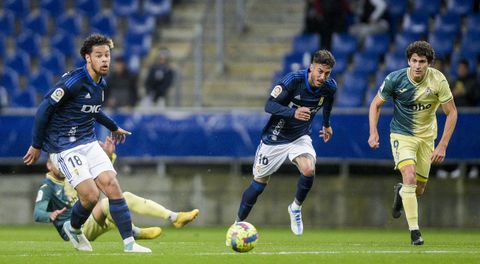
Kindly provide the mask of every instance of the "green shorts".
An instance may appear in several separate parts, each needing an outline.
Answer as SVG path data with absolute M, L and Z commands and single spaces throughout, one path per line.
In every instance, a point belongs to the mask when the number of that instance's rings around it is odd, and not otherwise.
M 417 137 L 391 133 L 390 135 L 390 139 L 392 150 L 393 157 L 395 162 L 395 169 L 399 169 L 406 165 L 414 164 L 416 168 L 416 176 L 418 181 L 423 182 L 427 182 L 431 166 L 431 158 L 434 148 L 434 140 L 429 140 Z

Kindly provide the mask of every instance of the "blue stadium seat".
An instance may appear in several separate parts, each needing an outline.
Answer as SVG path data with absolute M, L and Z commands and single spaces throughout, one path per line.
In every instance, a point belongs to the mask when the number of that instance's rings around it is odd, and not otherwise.
M 348 72 L 344 74 L 343 86 L 342 85 L 337 98 L 336 106 L 341 107 L 361 107 L 363 104 L 365 96 L 368 86 L 368 76 L 363 73 L 359 72 Z
M 165 17 L 170 15 L 172 11 L 172 1 L 170 0 L 144 0 L 143 6 L 143 10 L 148 14 L 157 17 Z
M 39 35 L 37 35 L 30 31 L 24 31 L 16 40 L 16 46 L 17 50 L 21 50 L 29 54 L 31 58 L 32 57 L 35 58 L 39 56 L 41 48 L 41 41 Z
M 52 73 L 48 70 L 43 68 L 40 68 L 37 72 L 30 76 L 29 81 L 29 86 L 34 89 L 37 94 L 42 95 L 46 94 L 51 88 L 53 88 L 54 83 L 53 82 L 53 77 Z
M 19 89 L 19 79 L 18 74 L 15 70 L 5 66 L 3 72 L 0 72 L 0 86 L 2 86 L 6 89 L 7 93 L 11 95 L 18 89 Z
M 61 0 L 41 0 L 40 3 L 40 5 L 41 9 L 45 10 L 47 14 L 51 17 L 58 17 L 64 13 L 65 11 L 65 1 Z
M 25 20 L 24 25 L 24 30 L 28 30 L 35 33 L 35 34 L 46 35 L 47 33 L 47 17 L 46 15 L 39 12 L 33 12 L 28 15 Z
M 457 14 L 452 12 L 448 12 L 442 15 L 438 15 L 435 20 L 434 26 L 434 30 L 435 32 L 439 32 L 456 35 L 460 32 L 461 28 L 461 17 Z
M 353 61 L 353 65 L 352 69 L 353 71 L 365 73 L 365 75 L 367 75 L 375 73 L 379 67 L 379 57 L 378 55 L 374 53 L 363 52 L 359 52 L 354 54 Z
M 100 1 L 94 0 L 76 0 L 75 3 L 75 11 L 82 15 L 91 18 L 98 14 L 100 10 Z
M 398 70 L 407 66 L 408 66 L 406 57 L 404 53 L 398 53 L 392 52 L 394 53 L 388 53 L 385 57 L 385 61 L 384 63 L 385 67 L 385 71 L 389 73 L 390 72 Z
M 421 12 L 427 14 L 429 15 L 427 16 L 434 16 L 440 13 L 441 1 L 442 0 L 415 0 L 414 3 L 413 1 L 414 5 L 413 11 L 416 12 Z
M 471 14 L 473 10 L 473 0 L 450 0 L 452 1 L 448 1 L 448 3 L 447 10 L 451 11 L 457 14 L 462 16 Z
M 464 33 L 462 38 L 460 50 L 465 53 L 475 57 L 479 55 L 480 55 L 480 32 L 473 31 L 469 31 Z
M 353 36 L 346 33 L 334 33 L 332 39 L 332 52 L 335 53 L 345 53 L 349 56 L 354 53 L 357 49 L 358 45 L 357 39 Z
M 380 55 L 382 56 L 388 52 L 390 43 L 390 38 L 388 34 L 379 34 L 375 35 L 369 35 L 365 40 L 363 51 L 364 52 L 372 54 Z
M 388 12 L 390 16 L 397 17 L 397 18 L 402 17 L 404 16 L 407 10 L 408 2 L 408 0 L 388 0 L 387 7 Z
M 94 17 L 91 22 L 91 28 L 92 26 L 91 32 L 94 33 L 99 33 L 104 34 L 108 36 L 113 37 L 116 35 L 117 22 L 116 18 L 112 13 L 108 12 L 108 13 L 99 14 Z
M 85 64 L 85 60 L 79 55 L 75 57 L 74 62 L 74 68 L 76 68 L 83 67 Z
M 67 13 L 62 15 L 56 19 L 56 25 L 57 31 L 61 30 L 70 34 L 74 35 L 78 35 L 81 31 L 81 17 L 71 13 Z
M 309 67 L 311 61 L 311 57 L 310 53 L 306 52 L 292 52 L 292 53 L 285 55 L 283 59 L 283 67 L 282 74 L 284 75 L 288 73 L 296 70 L 303 69 Z
M 56 35 L 51 39 L 51 47 L 52 49 L 56 49 L 58 50 L 65 55 L 65 56 L 70 57 L 74 56 L 77 52 L 76 48 L 75 47 L 74 36 L 69 33 L 67 33 L 63 31 L 58 31 Z
M 5 13 L 11 13 L 15 16 L 21 18 L 25 17 L 29 12 L 29 1 L 25 0 L 8 0 L 4 2 L 4 6 L 3 6 L 7 12 Z
M 435 32 L 429 35 L 429 42 L 432 46 L 435 51 L 435 56 L 439 58 L 446 59 L 448 59 L 450 55 L 453 51 L 455 42 L 455 35 L 450 33 L 439 32 Z
M 466 31 L 469 32 L 480 32 L 480 12 L 479 14 L 475 14 L 469 15 L 466 19 Z
M 5 36 L 0 34 L 0 58 L 4 58 L 5 57 L 7 53 L 6 38 Z
M 6 58 L 5 63 L 6 66 L 11 68 L 16 71 L 19 75 L 28 75 L 30 71 L 30 60 L 29 55 L 25 52 L 21 50 L 16 50 L 16 52 Z
M 139 34 L 150 34 L 154 32 L 155 26 L 155 17 L 140 13 L 137 12 L 132 14 L 128 17 L 128 26 L 127 31 L 132 33 Z
M 1 34 L 9 36 L 13 35 L 15 32 L 14 21 L 14 17 L 12 13 L 6 12 L 0 12 L 0 22 Z
M 49 71 L 55 76 L 63 74 L 65 71 L 65 58 L 64 54 L 59 51 L 55 49 L 51 49 L 49 53 L 46 54 L 40 58 L 40 67 L 41 67 Z
M 349 64 L 350 59 L 348 54 L 344 52 L 345 53 L 339 52 L 333 52 L 336 62 L 334 67 L 333 72 L 340 75 L 344 73 L 347 69 Z
M 317 51 L 319 49 L 320 45 L 320 36 L 317 34 L 301 34 L 303 35 L 298 35 L 294 37 L 292 45 L 293 46 L 292 48 L 293 52 L 298 52 L 302 53 L 304 52 L 313 53 Z
M 404 32 L 396 34 L 394 41 L 395 45 L 395 53 L 404 53 L 409 44 L 415 41 L 420 40 L 422 39 L 420 34 L 416 34 L 411 32 Z
M 152 39 L 150 35 L 146 34 L 138 34 L 130 32 L 128 32 L 125 37 L 124 41 L 126 49 L 125 54 L 129 53 L 132 55 L 138 55 L 142 56 L 146 55 L 149 51 L 151 47 L 152 43 Z
M 426 36 L 428 32 L 429 26 L 429 20 L 428 16 L 426 16 L 421 12 L 417 12 L 415 13 L 411 13 L 406 15 L 403 22 L 403 26 L 402 27 L 404 32 L 408 32 L 416 34 L 418 34 L 421 36 Z
M 113 10 L 116 15 L 121 16 L 128 16 L 134 13 L 139 11 L 139 0 L 114 0 L 113 3 Z
M 24 88 L 26 89 L 20 89 L 16 91 L 13 95 L 11 99 L 11 106 L 14 107 L 25 107 L 29 108 L 37 106 L 36 105 L 36 99 L 33 89 L 28 88 Z

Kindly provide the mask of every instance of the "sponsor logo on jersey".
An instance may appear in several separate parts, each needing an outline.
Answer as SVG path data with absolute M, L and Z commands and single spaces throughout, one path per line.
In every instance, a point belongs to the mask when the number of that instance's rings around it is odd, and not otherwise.
M 271 93 L 271 96 L 275 98 L 276 98 L 280 95 L 282 91 L 282 87 L 280 85 L 276 85 L 273 89 Z
M 54 92 L 50 95 L 51 99 L 55 101 L 55 102 L 59 102 L 64 95 L 65 93 L 63 89 L 61 88 L 56 88 Z
M 90 93 L 87 93 L 85 97 L 86 99 L 90 99 L 91 97 Z
M 85 113 L 99 113 L 101 109 L 101 105 L 83 105 L 81 111 Z
M 420 103 L 416 104 L 414 104 L 409 106 L 410 109 L 414 111 L 421 111 L 430 109 L 432 105 L 430 104 L 425 105 Z
M 409 89 L 407 88 L 402 88 L 398 90 L 400 91 L 399 92 L 400 94 L 403 93 Z

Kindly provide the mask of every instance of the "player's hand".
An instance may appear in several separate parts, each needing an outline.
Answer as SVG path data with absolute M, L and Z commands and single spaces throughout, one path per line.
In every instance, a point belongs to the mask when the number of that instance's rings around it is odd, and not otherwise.
M 439 164 L 443 162 L 445 158 L 446 154 L 446 147 L 438 145 L 434 150 L 432 154 L 431 159 L 432 163 L 437 164 Z
M 306 107 L 300 107 L 296 109 L 294 116 L 295 119 L 303 121 L 309 121 L 310 119 L 310 109 Z
M 116 148 L 112 138 L 111 136 L 107 136 L 105 140 L 105 143 L 101 141 L 98 141 L 99 144 L 109 157 L 111 157 L 113 153 L 114 153 Z
M 114 144 L 124 143 L 127 135 L 131 135 L 131 132 L 125 130 L 119 127 L 117 130 L 112 132 L 111 136 Z
M 332 127 L 327 127 L 329 128 L 324 127 L 323 128 L 320 132 L 320 137 L 322 137 L 325 143 L 329 141 L 331 138 L 333 134 L 333 130 Z
M 368 141 L 369 146 L 373 149 L 378 149 L 379 147 L 379 137 L 378 133 L 373 133 L 371 134 L 370 135 Z
M 26 154 L 23 158 L 24 163 L 27 165 L 33 165 L 38 159 L 41 153 L 41 149 L 34 148 L 33 146 L 30 146 Z
M 63 209 L 53 211 L 49 216 L 49 217 L 52 222 L 56 220 L 59 216 L 65 212 L 67 208 L 65 207 L 61 208 Z

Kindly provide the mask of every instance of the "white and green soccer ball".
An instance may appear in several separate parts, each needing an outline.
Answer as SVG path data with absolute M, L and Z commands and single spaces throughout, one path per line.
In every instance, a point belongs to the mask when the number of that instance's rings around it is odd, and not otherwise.
M 226 245 L 230 247 L 235 251 L 243 253 L 243 252 L 247 252 L 251 250 L 256 246 L 259 236 L 257 231 L 255 227 L 251 224 L 243 221 L 244 222 L 238 222 L 233 224 L 228 230 L 226 236 Z

